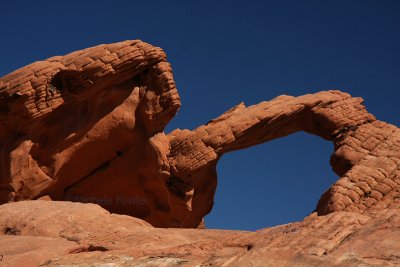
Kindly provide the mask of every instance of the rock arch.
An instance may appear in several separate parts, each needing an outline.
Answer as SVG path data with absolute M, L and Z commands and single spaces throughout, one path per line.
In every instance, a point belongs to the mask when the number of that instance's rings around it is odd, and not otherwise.
M 155 226 L 166 227 L 197 227 L 203 218 L 212 208 L 217 179 L 216 164 L 224 153 L 252 146 L 299 131 L 305 131 L 333 142 L 335 150 L 331 158 L 332 169 L 341 177 L 321 198 L 317 206 L 318 216 L 337 211 L 362 211 L 399 206 L 400 185 L 400 130 L 395 126 L 379 121 L 365 109 L 360 98 L 335 90 L 300 96 L 280 96 L 272 100 L 247 107 L 242 103 L 204 125 L 192 131 L 178 129 L 167 135 L 162 130 L 179 108 L 180 102 L 170 67 L 162 50 L 140 41 L 127 41 L 119 43 L 99 46 L 33 63 L 0 79 L 0 137 L 1 153 L 0 203 L 27 199 L 48 198 L 55 200 L 67 200 L 96 202 L 112 212 L 127 214 L 142 218 Z
M 395 126 L 376 120 L 374 116 L 366 111 L 361 98 L 353 98 L 348 94 L 338 91 L 328 91 L 298 97 L 280 96 L 270 101 L 247 107 L 241 104 L 203 126 L 191 132 L 178 130 L 172 133 L 172 150 L 180 151 L 171 160 L 174 172 L 198 181 L 198 188 L 206 188 L 202 181 L 210 182 L 202 177 L 206 173 L 213 173 L 216 163 L 223 153 L 244 148 L 284 136 L 297 131 L 305 131 L 319 136 L 334 143 L 334 151 L 330 162 L 334 171 L 341 177 L 330 189 L 321 196 L 316 209 L 319 215 L 323 215 L 337 211 L 355 211 L 362 212 L 368 209 L 378 209 L 393 205 L 398 205 L 394 198 L 399 195 L 398 181 L 399 169 L 399 130 Z M 193 210 L 199 210 L 197 206 L 202 207 L 206 201 L 200 197 L 207 194 L 199 192 L 199 197 L 193 196 Z M 199 176 L 193 174 L 194 170 L 201 170 Z M 204 212 L 210 208 L 204 206 Z

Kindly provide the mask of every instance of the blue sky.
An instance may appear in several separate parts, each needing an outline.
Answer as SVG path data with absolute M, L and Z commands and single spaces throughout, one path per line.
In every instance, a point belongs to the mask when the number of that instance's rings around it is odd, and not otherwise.
M 210 120 L 242 101 L 248 105 L 271 99 L 279 94 L 300 95 L 330 89 L 338 89 L 364 98 L 368 110 L 380 119 L 399 126 L 400 70 L 400 1 L 338 0 L 294 1 L 154 1 L 37 1 L 0 1 L 0 76 L 35 61 L 103 43 L 117 42 L 128 39 L 140 39 L 165 49 L 172 65 L 183 108 L 165 131 L 170 131 L 176 128 L 193 128 Z M 319 197 L 337 178 L 329 166 L 329 158 L 333 148 L 332 144 L 310 134 L 299 133 L 258 146 L 224 155 L 218 166 L 219 182 L 213 211 L 206 218 L 206 225 L 211 228 L 240 229 L 253 230 L 300 220 L 314 209 Z

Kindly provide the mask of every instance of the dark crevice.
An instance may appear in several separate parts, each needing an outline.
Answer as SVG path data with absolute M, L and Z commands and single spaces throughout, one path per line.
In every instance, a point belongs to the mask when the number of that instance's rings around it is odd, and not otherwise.
M 16 92 L 9 95 L 8 92 L 4 92 L 0 94 L 0 112 L 4 112 L 5 113 L 9 112 L 12 106 L 15 105 L 16 102 L 23 97 L 22 93 L 20 92 Z M 25 96 L 24 99 L 26 98 Z
M 88 252 L 97 251 L 108 251 L 108 249 L 106 247 L 93 245 L 89 245 L 88 249 L 87 250 Z
M 185 192 L 191 189 L 191 186 L 187 184 L 183 181 L 177 177 L 173 176 L 172 176 L 166 181 L 166 185 L 170 192 L 176 196 L 182 199 L 184 199 L 186 195 Z
M 332 133 L 331 138 L 333 140 L 337 140 L 342 139 L 349 134 L 350 131 L 353 132 L 357 130 L 358 128 L 358 126 L 356 125 L 347 125 L 343 127 L 342 128 L 337 130 Z
M 117 150 L 115 156 L 109 160 L 105 162 L 98 167 L 93 170 L 88 174 L 84 176 L 80 179 L 67 187 L 64 190 L 64 196 L 66 195 L 69 189 L 70 189 L 84 180 L 94 175 L 107 169 L 114 160 L 124 155 L 126 151 L 123 151 Z M 130 149 L 129 147 L 128 150 Z
M 20 235 L 21 233 L 21 231 L 14 227 L 6 227 L 4 230 L 4 234 L 7 235 Z
M 145 76 L 149 74 L 149 68 L 147 68 L 145 69 L 131 78 L 132 83 L 133 81 L 134 86 L 140 86 L 144 85 L 145 77 Z
M 140 75 L 136 75 L 132 77 L 131 81 L 132 81 L 134 86 L 140 86 L 141 82 L 141 75 L 139 74 Z
M 116 157 L 113 158 L 107 161 L 98 167 L 96 168 L 88 174 L 83 177 L 77 181 L 70 185 L 64 189 L 64 196 L 68 191 L 68 190 L 81 182 L 86 179 L 94 175 L 99 172 L 103 171 L 108 168 L 108 167 L 110 164 Z
M 92 252 L 97 251 L 104 252 L 110 250 L 103 246 L 95 245 L 89 244 L 91 245 L 83 246 L 79 247 L 68 252 L 71 254 L 74 254 L 86 252 Z
M 61 70 L 53 76 L 49 85 L 50 89 L 60 91 L 67 91 L 73 94 L 77 94 L 81 92 L 86 88 L 94 83 L 88 78 L 87 74 L 74 70 Z
M 249 251 L 255 246 L 252 244 L 248 244 L 246 245 L 247 251 Z
M 64 90 L 64 86 L 60 75 L 58 72 L 52 79 L 50 83 L 51 86 L 50 86 L 54 91 L 54 89 L 60 91 Z

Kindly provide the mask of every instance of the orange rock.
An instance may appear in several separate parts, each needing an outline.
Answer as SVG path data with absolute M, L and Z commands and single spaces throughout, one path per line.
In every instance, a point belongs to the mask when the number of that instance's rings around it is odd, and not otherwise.
M 379 211 L 368 211 L 362 214 L 358 212 L 335 212 L 321 217 L 314 212 L 303 221 L 265 229 L 254 232 L 223 230 L 156 228 L 139 219 L 124 215 L 111 214 L 97 205 L 57 201 L 23 201 L 0 205 L 0 259 L 0 266 L 89 266 L 253 266 L 394 266 L 400 264 L 400 224 L 399 209 L 383 209 Z
M 165 54 L 161 49 L 139 41 L 127 41 L 119 43 L 99 46 L 72 53 L 62 57 L 54 57 L 44 61 L 37 62 L 16 71 L 0 79 L 0 142 L 2 149 L 0 183 L 0 203 L 46 197 L 55 200 L 66 200 L 97 203 L 114 212 L 132 215 L 145 219 L 157 226 L 177 226 L 174 212 L 170 211 L 169 194 L 163 179 L 167 175 L 165 163 L 161 162 L 152 140 L 157 141 L 157 137 L 179 108 L 180 104 L 169 63 L 165 61 Z
M 339 91 L 326 91 L 297 97 L 280 96 L 270 101 L 247 107 L 242 103 L 193 131 L 178 129 L 167 135 L 162 131 L 181 106 L 170 66 L 163 50 L 140 41 L 126 41 L 120 43 L 101 45 L 31 64 L 0 79 L 0 205 L 0 264 L 7 266 L 57 266 L 65 264 L 110 265 L 114 266 L 151 265 L 158 266 L 177 265 L 255 266 L 370 265 L 400 264 L 399 230 L 400 186 L 400 130 L 395 126 L 379 121 L 365 109 L 361 99 Z M 245 148 L 288 135 L 297 131 L 305 131 L 333 142 L 334 150 L 330 163 L 340 179 L 320 197 L 315 212 L 303 221 L 253 232 L 194 229 L 160 229 L 152 226 L 186 228 L 204 227 L 203 218 L 212 209 L 217 180 L 216 166 L 223 153 Z M 95 203 L 99 205 L 72 202 Z
M 321 198 L 317 207 L 318 214 L 323 215 L 336 211 L 360 211 L 398 206 L 399 189 L 400 133 L 398 127 L 376 120 L 362 105 L 363 100 L 338 91 L 328 91 L 296 97 L 280 96 L 270 101 L 247 107 L 242 103 L 207 124 L 192 131 L 178 129 L 167 135 L 162 130 L 181 106 L 170 67 L 162 50 L 140 41 L 126 41 L 117 44 L 101 45 L 31 64 L 0 79 L 0 143 L 2 148 L 0 186 L 0 203 L 30 199 L 46 199 L 97 203 L 109 211 L 141 218 L 158 227 L 197 227 L 213 205 L 213 198 L 217 182 L 216 164 L 224 153 L 255 145 L 299 131 L 305 131 L 319 136 L 334 143 L 335 150 L 331 158 L 332 169 L 342 177 Z

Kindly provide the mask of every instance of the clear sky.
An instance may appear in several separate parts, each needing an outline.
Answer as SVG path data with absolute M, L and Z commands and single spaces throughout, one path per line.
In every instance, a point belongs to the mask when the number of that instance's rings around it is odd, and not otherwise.
M 367 109 L 381 120 L 400 126 L 400 1 L 380 0 L 328 0 L 224 1 L 167 1 L 163 0 L 127 1 L 53 1 L 14 1 L 6 0 L 0 2 L 0 76 L 35 61 L 103 43 L 110 43 L 130 39 L 139 39 L 161 47 L 166 51 L 173 68 L 176 82 L 182 101 L 182 107 L 179 113 L 166 129 L 185 128 L 192 129 L 219 115 L 231 107 L 243 101 L 248 105 L 271 99 L 280 94 L 299 95 L 330 89 L 338 89 L 364 98 Z M 309 134 L 299 133 L 266 144 L 224 155 L 218 166 L 219 182 L 213 211 L 206 218 L 206 225 L 210 228 L 243 229 L 251 230 L 301 220 L 313 210 L 320 196 L 337 178 L 329 166 L 329 158 L 333 148 L 332 144 Z

